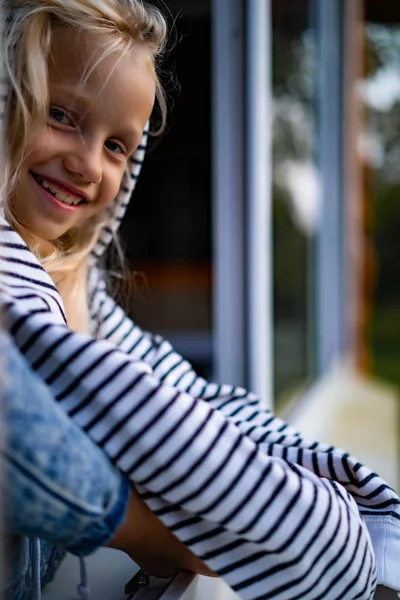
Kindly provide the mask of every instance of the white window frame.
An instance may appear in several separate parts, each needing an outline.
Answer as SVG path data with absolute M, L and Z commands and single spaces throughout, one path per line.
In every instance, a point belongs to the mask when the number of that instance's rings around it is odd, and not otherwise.
M 211 21 L 212 33 L 212 180 L 213 268 L 213 335 L 214 357 L 214 380 L 240 385 L 245 385 L 245 325 L 244 321 L 245 293 L 245 238 L 243 225 L 244 183 L 244 49 L 244 14 L 241 0 L 213 0 Z
M 214 280 L 213 295 L 215 376 L 217 380 L 243 385 L 255 392 L 269 407 L 273 407 L 273 372 L 272 239 L 271 158 L 272 136 L 270 117 L 272 113 L 271 46 L 271 0 L 214 0 L 212 5 L 213 51 L 213 200 Z M 317 77 L 317 107 L 319 118 L 318 161 L 320 170 L 321 208 L 319 228 L 316 245 L 314 294 L 317 377 L 321 378 L 348 347 L 347 291 L 346 262 L 344 253 L 343 184 L 342 150 L 343 146 L 343 79 L 342 75 L 343 37 L 342 0 L 315 0 L 316 28 L 319 41 L 319 65 Z
M 319 42 L 318 95 L 318 108 L 319 120 L 318 124 L 319 140 L 318 156 L 320 176 L 321 209 L 316 248 L 316 346 L 317 372 L 320 377 L 329 370 L 335 362 L 343 356 L 348 346 L 348 327 L 346 303 L 347 296 L 347 267 L 344 228 L 345 227 L 343 205 L 344 188 L 343 173 L 343 41 L 344 33 L 343 6 L 341 0 L 316 0 L 316 25 Z
M 213 78 L 213 121 L 213 266 L 214 270 L 213 293 L 215 379 L 248 387 L 262 398 L 266 405 L 272 406 L 273 374 L 272 346 L 273 332 L 272 300 L 271 203 L 271 121 L 270 43 L 271 13 L 269 0 L 215 0 L 212 4 Z

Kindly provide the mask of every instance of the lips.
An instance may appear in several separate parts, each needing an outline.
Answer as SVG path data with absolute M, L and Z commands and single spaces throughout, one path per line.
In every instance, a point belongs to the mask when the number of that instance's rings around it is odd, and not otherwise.
M 37 183 L 55 198 L 64 204 L 70 206 L 77 206 L 88 201 L 85 194 L 74 188 L 51 178 L 46 177 L 33 172 L 31 174 Z

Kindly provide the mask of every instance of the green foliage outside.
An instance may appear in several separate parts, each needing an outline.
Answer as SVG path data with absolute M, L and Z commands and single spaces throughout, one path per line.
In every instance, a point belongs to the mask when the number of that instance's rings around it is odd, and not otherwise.
M 374 150 L 371 165 L 371 181 L 370 200 L 372 204 L 370 231 L 370 239 L 375 257 L 375 275 L 372 317 L 370 327 L 370 336 L 372 355 L 372 370 L 373 374 L 395 385 L 400 389 L 400 309 L 399 305 L 400 291 L 400 27 L 369 24 L 366 29 L 368 46 L 369 70 L 365 81 L 370 87 L 367 97 L 366 130 L 371 145 Z

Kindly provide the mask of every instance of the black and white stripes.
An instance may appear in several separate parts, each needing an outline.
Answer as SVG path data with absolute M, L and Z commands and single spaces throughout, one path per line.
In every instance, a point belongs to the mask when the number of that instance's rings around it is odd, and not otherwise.
M 376 540 L 383 526 L 386 540 L 400 541 L 400 500 L 385 482 L 351 457 L 336 449 L 303 440 L 299 433 L 260 407 L 255 396 L 240 388 L 209 383 L 197 377 L 187 362 L 173 351 L 167 341 L 140 331 L 106 293 L 105 286 L 95 269 L 90 273 L 91 311 L 99 340 L 70 332 L 65 326 L 61 309 L 50 280 L 31 255 L 27 257 L 22 240 L 3 223 L 4 227 L 0 232 L 0 253 L 4 259 L 12 259 L 13 271 L 0 275 L 1 293 L 0 298 L 8 328 L 27 360 L 47 383 L 60 404 L 132 480 L 144 499 L 168 527 L 245 599 L 275 598 L 280 600 L 372 598 L 376 580 L 375 556 L 361 510 Z M 383 558 L 377 553 L 379 576 Z M 25 277 L 22 293 L 20 287 L 21 275 Z
M 149 123 L 147 123 L 143 133 L 141 141 L 134 154 L 128 161 L 128 167 L 121 184 L 119 192 L 113 203 L 109 206 L 109 222 L 102 230 L 95 246 L 91 253 L 94 263 L 103 255 L 105 250 L 111 242 L 116 232 L 125 213 L 138 178 L 144 158 L 149 134 Z

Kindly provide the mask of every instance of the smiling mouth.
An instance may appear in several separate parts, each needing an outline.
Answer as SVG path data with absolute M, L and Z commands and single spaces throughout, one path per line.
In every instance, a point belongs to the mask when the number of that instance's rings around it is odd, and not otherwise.
M 82 205 L 88 202 L 82 197 L 77 196 L 68 192 L 64 190 L 59 189 L 53 182 L 31 171 L 31 174 L 37 183 L 42 187 L 55 198 L 59 201 L 69 206 L 75 206 Z

